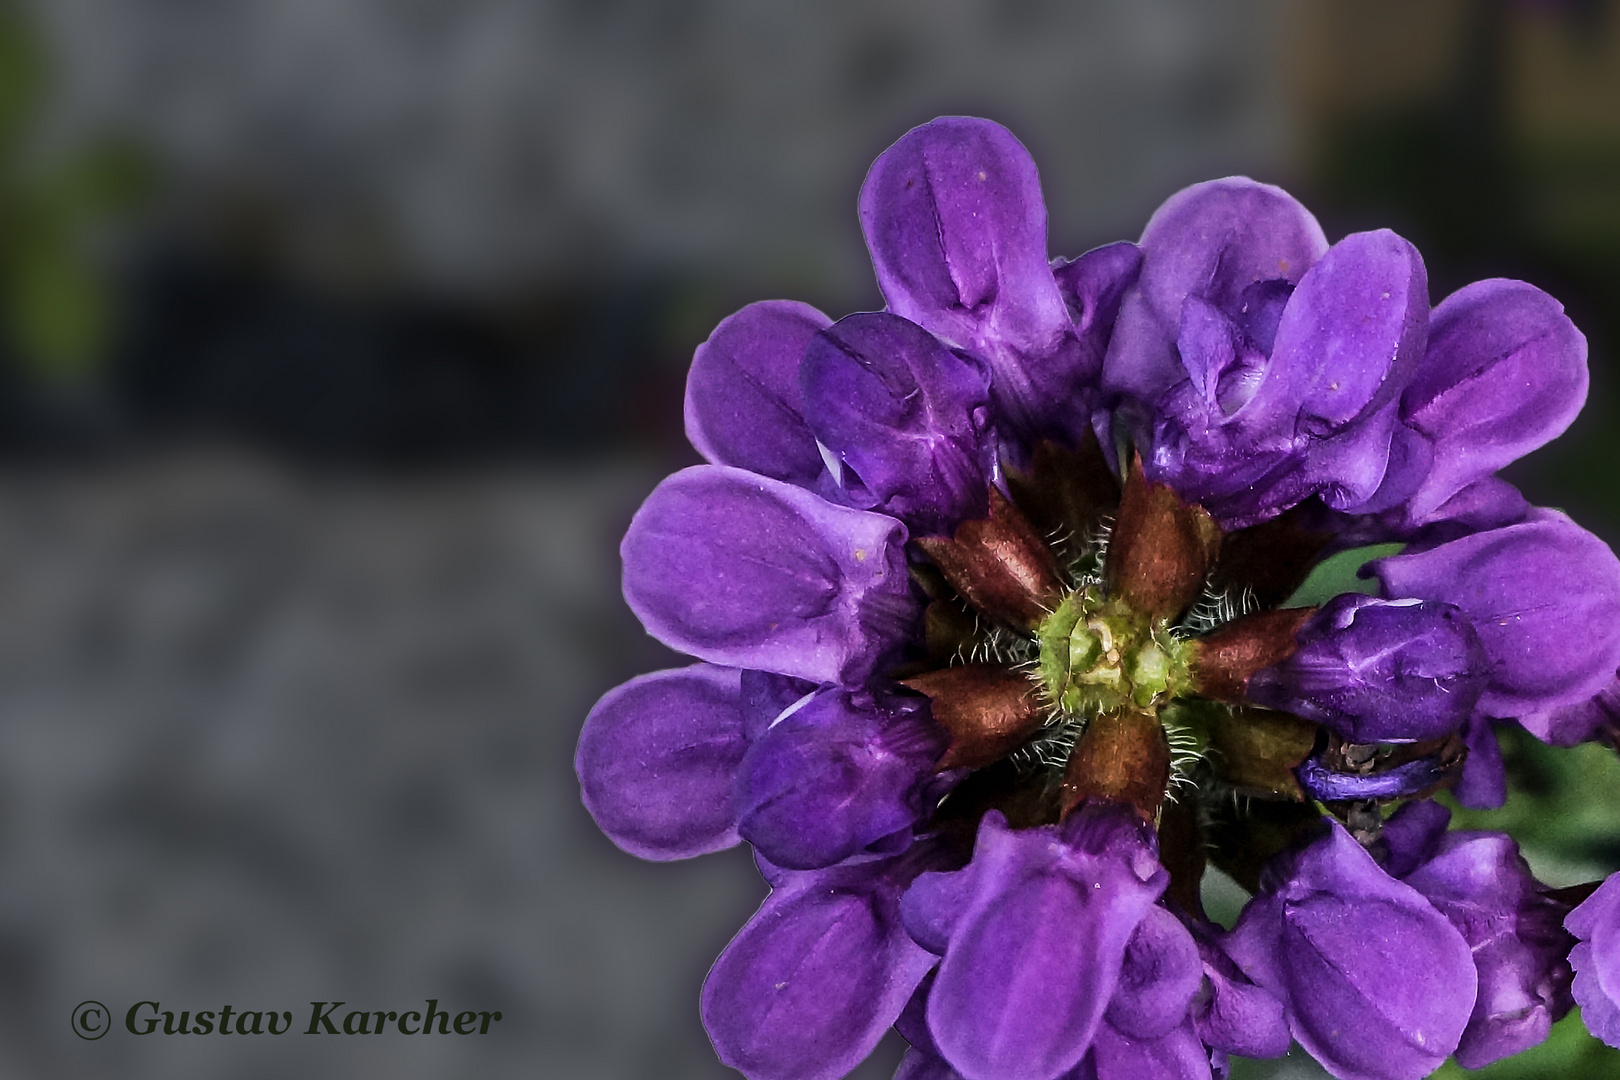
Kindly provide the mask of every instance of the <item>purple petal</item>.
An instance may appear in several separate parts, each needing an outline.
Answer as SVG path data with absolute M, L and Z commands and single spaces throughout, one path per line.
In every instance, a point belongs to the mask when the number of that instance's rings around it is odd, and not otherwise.
M 1612 1047 L 1620 1047 L 1620 873 L 1611 876 L 1585 901 L 1570 912 L 1563 925 L 1581 941 L 1571 951 L 1569 958 L 1574 970 L 1573 997 L 1582 1010 L 1582 1019 L 1588 1031 Z
M 1127 809 L 1110 806 L 1086 806 L 1061 826 L 1012 831 L 994 811 L 983 818 L 972 864 L 963 873 L 972 875 L 974 898 L 954 927 L 928 1007 L 928 1026 L 945 1058 L 967 1076 L 993 1076 L 1007 1080 L 1051 1080 L 1080 1064 L 1118 980 L 1128 940 L 1167 883 L 1168 876 L 1155 860 L 1152 833 Z
M 1392 876 L 1400 879 L 1434 856 L 1450 822 L 1451 813 L 1444 806 L 1427 799 L 1408 801 L 1384 822 L 1381 833 L 1386 845 L 1385 867 Z
M 1399 394 L 1423 353 L 1427 331 L 1427 278 L 1421 258 L 1411 244 L 1389 230 L 1352 234 L 1336 244 L 1302 277 L 1282 313 L 1272 354 L 1274 372 L 1252 406 L 1258 412 L 1299 417 L 1298 423 L 1311 434 L 1324 435 L 1359 417 L 1372 414 Z
M 622 544 L 625 599 L 651 635 L 673 648 L 709 661 L 849 686 L 860 686 L 904 637 L 916 613 L 904 564 L 905 527 L 894 518 L 835 506 L 798 487 L 726 466 L 695 466 L 663 480 L 637 513 Z
M 1592 697 L 1572 705 L 1558 706 L 1525 714 L 1519 717 L 1520 724 L 1541 740 L 1555 746 L 1568 747 L 1584 742 L 1610 738 L 1620 731 L 1620 673 Z
M 948 534 L 958 521 L 987 515 L 988 382 L 979 368 L 957 356 L 924 329 L 887 312 L 851 315 L 814 337 L 800 371 L 806 421 L 818 440 L 858 477 L 862 506 L 902 518 L 916 535 Z M 840 481 L 850 489 L 851 477 Z
M 1250 502 L 1270 487 L 1262 483 L 1268 476 L 1297 462 L 1300 444 L 1291 421 L 1250 424 L 1247 409 L 1270 377 L 1271 360 L 1255 348 L 1229 316 L 1197 296 L 1189 296 L 1184 304 L 1176 349 L 1186 376 L 1159 398 L 1150 455 L 1144 464 L 1150 479 L 1171 484 L 1185 498 L 1214 507 L 1233 495 Z
M 1447 297 L 1433 312 L 1428 353 L 1402 397 L 1402 419 L 1433 442 L 1434 463 L 1420 489 L 1410 498 L 1408 513 L 1419 521 L 1460 490 L 1553 439 L 1567 428 L 1583 405 L 1587 392 L 1586 342 L 1557 301 L 1540 290 L 1522 282 L 1494 279 L 1474 283 Z
M 914 863 L 909 856 L 861 866 L 794 875 L 771 895 L 719 957 L 702 987 L 701 1016 L 721 1060 L 753 1080 L 833 1080 L 848 1073 L 871 1052 L 937 958 L 914 945 L 899 923 L 898 896 Z
M 1103 376 L 1104 390 L 1150 403 L 1184 376 L 1175 350 L 1185 298 L 1194 295 L 1227 314 L 1242 310 L 1246 293 L 1255 283 L 1278 280 L 1294 285 L 1329 248 L 1317 220 L 1282 189 L 1236 177 L 1191 186 L 1171 197 L 1154 214 L 1140 240 L 1144 263 L 1136 285 L 1126 293 L 1108 350 Z
M 1570 951 L 1569 959 L 1575 973 L 1572 985 L 1572 995 L 1581 1009 L 1581 1020 L 1589 1033 L 1612 1047 L 1620 1048 L 1620 998 L 1612 987 L 1614 980 L 1612 975 L 1605 980 L 1594 957 L 1592 944 L 1582 941 Z
M 1283 662 L 1255 673 L 1248 682 L 1247 697 L 1256 704 L 1292 713 L 1325 726 L 1356 743 L 1410 742 L 1443 736 L 1463 725 L 1485 685 L 1485 654 L 1471 625 L 1455 605 L 1414 601 L 1385 601 L 1359 594 L 1344 594 L 1331 600 L 1296 633 L 1297 650 Z
M 1094 343 L 1099 351 L 1097 362 L 1101 361 L 1100 351 L 1105 349 L 1126 290 L 1137 280 L 1142 264 L 1142 252 L 1136 244 L 1122 241 L 1092 249 L 1074 260 L 1053 264 L 1052 273 L 1070 310 L 1075 330 L 1084 342 Z
M 1195 938 L 1209 990 L 1194 999 L 1192 1016 L 1198 1036 L 1215 1051 L 1257 1058 L 1277 1057 L 1286 1053 L 1292 1041 L 1281 1001 L 1273 994 L 1249 981 L 1221 947 L 1222 931 L 1212 923 L 1194 922 L 1188 925 Z
M 903 921 L 909 933 L 920 946 L 938 955 L 943 955 L 957 926 L 976 893 L 980 875 L 963 872 L 932 872 L 920 875 L 901 899 L 901 912 Z
M 1322 764 L 1319 758 L 1309 758 L 1296 767 L 1295 774 L 1303 790 L 1314 799 L 1325 801 L 1348 801 L 1374 799 L 1390 799 L 1416 794 L 1439 783 L 1446 776 L 1446 767 L 1437 753 L 1369 774 L 1339 772 Z
M 1499 744 L 1491 720 L 1478 712 L 1470 719 L 1465 730 L 1466 754 L 1460 779 L 1453 793 L 1461 805 L 1470 809 L 1493 809 L 1501 807 L 1506 801 L 1506 775 Z
M 738 770 L 736 804 L 739 833 L 778 866 L 805 870 L 830 866 L 898 831 L 907 830 L 923 813 L 921 796 L 933 776 L 932 765 L 944 751 L 949 739 L 928 719 L 920 701 L 913 699 L 879 705 L 838 690 L 827 690 L 770 727 L 751 745 Z
M 622 849 L 643 858 L 659 860 L 685 858 L 734 846 L 739 840 L 730 800 L 734 779 L 747 745 L 739 704 L 740 674 L 734 669 L 698 664 L 640 676 L 608 692 L 592 709 L 585 722 L 575 758 L 584 803 L 602 831 Z
M 811 486 L 824 471 L 814 437 L 805 424 L 799 380 L 799 364 L 815 334 L 832 321 L 811 306 L 791 301 L 769 301 L 751 304 L 721 322 L 705 343 L 696 350 L 688 376 L 685 401 L 686 433 L 693 446 L 712 464 L 730 465 L 803 486 Z
M 1564 908 L 1541 894 L 1513 839 L 1501 833 L 1466 832 L 1445 834 L 1434 857 L 1405 877 L 1406 883 L 1417 889 L 1457 928 L 1471 948 L 1479 977 L 1479 995 L 1455 1055 L 1459 1064 L 1470 1070 L 1540 1044 L 1571 1006 L 1569 965 L 1565 958 L 1574 942 L 1560 925 Z
M 915 1049 L 923 1052 L 932 1057 L 939 1058 L 939 1053 L 926 1024 L 926 1005 L 937 975 L 937 967 L 927 975 L 914 991 L 911 997 L 894 1024 L 896 1031 Z
M 924 1050 L 912 1047 L 905 1054 L 892 1080 L 964 1080 L 961 1076 L 944 1060 Z
M 783 675 L 749 669 L 744 669 L 741 675 L 740 707 L 742 708 L 747 736 L 751 742 L 764 733 L 772 723 L 782 717 L 786 710 L 805 705 L 819 688 L 815 683 Z
M 1165 1034 L 1155 1038 L 1136 1037 L 1115 1028 L 1111 1022 L 1101 1025 L 1096 1034 L 1092 1052 L 1096 1080 L 1211 1080 L 1210 1055 L 1188 1020 L 1184 1020 Z
M 1158 1039 L 1185 1023 L 1190 1005 L 1203 980 L 1203 964 L 1193 937 L 1175 916 L 1160 906 L 1149 910 L 1137 927 L 1127 947 L 1116 988 L 1106 1013 L 1107 1024 L 1118 1032 L 1133 1039 Z
M 1262 887 L 1225 943 L 1230 957 L 1258 984 L 1283 998 L 1293 1036 L 1340 1080 L 1418 1080 L 1435 1070 L 1456 1047 L 1473 1009 L 1477 979 L 1469 947 L 1457 930 L 1414 889 L 1387 876 L 1339 823 L 1330 821 L 1328 834 L 1268 871 Z
M 1389 521 L 1392 532 L 1399 534 L 1409 532 L 1428 517 L 1413 522 L 1408 520 L 1406 502 L 1420 487 L 1429 473 L 1433 462 L 1433 446 L 1427 438 L 1403 423 L 1395 423 L 1390 430 L 1390 441 L 1382 478 L 1376 491 L 1360 503 L 1350 506 L 1350 512 L 1362 515 L 1381 515 Z
M 1375 498 L 1386 474 L 1395 438 L 1397 403 L 1390 400 L 1375 412 L 1347 424 L 1326 438 L 1306 441 L 1298 465 L 1291 475 L 1275 482 L 1279 490 L 1256 504 L 1266 512 L 1288 507 L 1316 493 L 1330 509 L 1357 512 L 1361 505 Z
M 1495 476 L 1483 478 L 1467 486 L 1417 523 L 1429 526 L 1419 537 L 1426 540 L 1432 532 L 1436 543 L 1469 533 L 1497 528 L 1523 521 L 1532 509 L 1517 488 Z M 1454 530 L 1446 535 L 1438 535 L 1442 529 Z
M 1210 979 L 1211 994 L 1206 1011 L 1195 1017 L 1196 1031 L 1203 1042 L 1228 1053 L 1257 1058 L 1275 1058 L 1287 1053 L 1291 1040 L 1283 1005 L 1277 996 L 1233 973 L 1206 966 L 1206 976 Z
M 1507 717 L 1589 699 L 1611 680 L 1620 663 L 1620 562 L 1602 541 L 1556 512 L 1542 511 L 1531 521 L 1457 539 L 1420 553 L 1395 556 L 1371 564 L 1387 595 L 1444 601 L 1459 606 L 1473 622 L 1491 665 L 1491 677 L 1478 706 L 1489 715 Z
M 946 116 L 912 130 L 877 158 L 859 196 L 859 215 L 881 289 L 891 311 L 918 324 L 949 343 L 984 355 L 993 370 L 992 390 L 1003 422 L 1023 435 L 1075 428 L 1074 407 L 1096 375 L 1095 356 L 1081 348 L 1047 259 L 1046 214 L 1035 165 L 1026 149 L 1004 128 L 987 120 Z

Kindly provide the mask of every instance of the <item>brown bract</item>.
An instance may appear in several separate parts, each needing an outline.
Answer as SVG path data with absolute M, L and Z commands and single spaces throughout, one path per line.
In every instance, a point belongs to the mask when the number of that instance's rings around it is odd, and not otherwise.
M 1249 677 L 1256 671 L 1287 659 L 1296 649 L 1295 634 L 1317 609 L 1308 607 L 1257 612 L 1235 619 L 1193 643 L 1192 675 L 1195 691 L 1203 697 L 1235 703 L 1243 702 Z
M 1062 811 L 1065 815 L 1087 798 L 1098 798 L 1131 804 L 1148 823 L 1155 823 L 1169 783 L 1171 762 L 1170 747 L 1156 713 L 1130 710 L 1096 717 L 1090 721 L 1070 756 L 1063 778 Z
M 1081 444 L 1072 451 L 1045 439 L 1035 446 L 1026 471 L 1009 464 L 1003 466 L 1007 487 L 1014 501 L 1042 535 L 1084 540 L 1119 506 L 1120 492 L 1118 480 L 1103 454 L 1094 434 L 1088 430 Z
M 1289 598 L 1306 579 L 1333 534 L 1312 528 L 1313 512 L 1321 509 L 1314 501 L 1294 507 L 1275 518 L 1226 534 L 1223 539 L 1214 578 L 1217 586 L 1249 590 L 1258 606 L 1263 609 L 1275 608 Z
M 1020 673 L 999 665 L 970 664 L 929 672 L 904 680 L 901 684 L 929 697 L 932 716 L 951 736 L 950 746 L 935 767 L 941 771 L 962 767 L 979 768 L 999 760 L 1026 743 L 1042 725 L 1042 707 L 1036 686 Z
M 1212 715 L 1207 725 L 1210 762 L 1216 774 L 1244 794 L 1257 797 L 1302 800 L 1304 795 L 1294 771 L 1315 749 L 1318 733 L 1317 726 L 1287 713 L 1251 708 L 1242 708 Z
M 967 603 L 979 612 L 1017 631 L 1033 630 L 1062 597 L 1063 589 L 1054 557 L 1045 542 L 1029 522 L 995 487 L 989 488 L 989 518 L 960 523 L 952 537 L 918 537 L 915 541 Z
M 1127 477 L 1106 560 L 1105 573 L 1109 594 L 1122 600 L 1132 610 L 1149 617 L 1172 620 L 1186 610 L 1204 587 L 1206 576 L 1219 551 L 1222 533 L 1218 525 L 1201 506 L 1187 503 L 1168 486 L 1147 481 L 1137 455 Z

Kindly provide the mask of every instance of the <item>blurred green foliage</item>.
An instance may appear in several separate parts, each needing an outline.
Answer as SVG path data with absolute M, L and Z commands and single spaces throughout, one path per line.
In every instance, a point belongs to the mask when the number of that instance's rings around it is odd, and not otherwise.
M 1322 605 L 1336 596 L 1346 593 L 1358 593 L 1376 596 L 1380 590 L 1377 578 L 1360 576 L 1360 572 L 1369 562 L 1397 554 L 1406 547 L 1405 543 L 1383 543 L 1341 551 L 1327 557 L 1314 567 L 1304 582 L 1281 606 L 1285 608 L 1296 608 Z
M 1590 743 L 1567 749 L 1546 746 L 1513 723 L 1497 729 L 1511 790 L 1506 804 L 1498 810 L 1465 810 L 1444 794 L 1440 800 L 1453 809 L 1452 828 L 1504 830 L 1517 840 L 1540 879 L 1557 888 L 1598 879 L 1620 868 L 1620 758 L 1606 745 Z
M 0 3 L 0 325 L 18 363 L 34 375 L 55 381 L 72 381 L 93 373 L 108 344 L 114 310 L 113 293 L 91 250 L 96 227 L 139 204 L 150 186 L 146 160 L 132 144 L 107 139 L 43 164 L 33 152 L 35 128 L 48 88 L 48 68 L 35 26 L 17 3 Z

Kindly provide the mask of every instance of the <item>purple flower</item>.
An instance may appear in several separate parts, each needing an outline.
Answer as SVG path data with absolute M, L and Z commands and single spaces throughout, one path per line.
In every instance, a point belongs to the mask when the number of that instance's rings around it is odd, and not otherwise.
M 1466 803 L 1491 802 L 1503 788 L 1491 725 L 1515 718 L 1558 743 L 1609 732 L 1620 655 L 1620 560 L 1563 515 L 1531 508 L 1494 471 L 1564 430 L 1586 394 L 1585 343 L 1554 300 L 1521 282 L 1481 281 L 1430 309 L 1422 258 L 1388 230 L 1328 241 L 1312 216 L 1281 190 L 1238 178 L 1195 186 L 1169 199 L 1140 239 L 1053 262 L 1035 164 L 1011 133 L 982 119 L 945 118 L 911 131 L 872 165 L 858 211 L 888 310 L 836 320 L 791 301 L 755 303 L 723 322 L 695 355 L 684 401 L 688 436 L 707 462 L 665 479 L 636 515 L 622 546 L 625 598 L 653 637 L 702 662 L 612 689 L 589 715 L 576 761 L 586 805 L 615 843 L 644 858 L 683 858 L 748 840 L 773 892 L 709 973 L 701 1012 L 720 1057 L 752 1080 L 829 1080 L 850 1071 L 893 1023 L 913 1043 L 899 1075 L 910 1080 L 1203 1080 L 1226 1075 L 1227 1055 L 1278 1056 L 1294 1037 L 1340 1078 L 1417 1079 L 1452 1054 L 1480 1064 L 1538 1042 L 1565 1005 L 1564 935 L 1506 836 L 1449 834 L 1423 796 L 1450 785 Z M 1329 554 L 1392 540 L 1406 547 L 1371 564 L 1377 596 L 1306 585 Z M 1199 883 L 1210 862 L 1256 893 L 1229 935 L 1204 918 Z M 1382 828 L 1388 803 L 1415 799 Z
M 1478 706 L 1486 715 L 1506 718 L 1585 701 L 1608 685 L 1620 663 L 1620 562 L 1605 544 L 1558 512 L 1542 510 L 1523 523 L 1477 533 L 1423 551 L 1380 560 L 1373 568 L 1387 596 L 1455 604 L 1473 623 L 1488 662 L 1488 677 Z
M 739 701 L 740 679 L 738 671 L 706 664 L 643 675 L 607 693 L 590 712 L 576 752 L 576 768 L 581 780 L 583 801 L 602 830 L 624 850 L 647 859 L 678 859 L 727 848 L 739 841 L 730 795 L 735 775 L 747 747 Z
M 1298 647 L 1285 661 L 1251 676 L 1247 690 L 1249 700 L 1323 724 L 1349 741 L 1359 743 L 1403 742 L 1443 736 L 1466 722 L 1486 684 L 1486 657 L 1471 623 L 1455 605 L 1414 600 L 1385 601 L 1359 594 L 1344 594 L 1327 603 L 1296 635 Z
M 898 905 L 906 885 L 920 872 L 939 862 L 938 853 L 921 848 L 901 856 L 854 863 L 834 869 L 777 874 L 770 897 L 720 956 L 705 983 L 701 1000 L 702 1017 L 722 1061 L 745 1074 L 791 1080 L 833 1080 L 846 1074 L 870 1053 L 936 959 L 912 941 L 901 926 Z
M 1566 747 L 1589 741 L 1602 740 L 1615 741 L 1620 734 L 1620 672 L 1591 698 L 1573 704 L 1554 706 L 1526 712 L 1517 717 L 1522 726 L 1542 740 L 1553 745 Z
M 1085 308 L 1117 304 L 1118 280 L 1135 272 L 1135 259 L 1113 253 L 1066 276 L 1070 289 L 1061 289 L 1049 263 L 1046 242 L 1046 212 L 1034 163 L 1023 146 L 1005 129 L 982 120 L 952 116 L 914 130 L 877 158 L 859 194 L 859 216 L 888 310 L 921 326 L 947 344 L 980 356 L 992 374 L 991 391 L 1002 426 L 1027 443 L 1042 435 L 1072 441 L 1089 426 L 1089 398 L 1112 321 Z
M 902 553 L 907 531 L 895 518 L 836 506 L 801 488 L 727 466 L 696 466 L 664 480 L 636 514 L 622 544 L 625 599 L 652 635 L 672 647 L 714 663 L 765 670 L 815 681 L 859 687 L 906 634 L 915 611 Z
M 1610 876 L 1583 902 L 1569 913 L 1563 925 L 1579 941 L 1568 954 L 1574 973 L 1572 992 L 1588 1031 L 1611 1046 L 1620 1047 L 1620 873 Z
M 786 868 L 811 869 L 830 866 L 894 834 L 909 842 L 912 824 L 922 817 L 933 776 L 931 767 L 944 751 L 946 742 L 937 726 L 928 721 L 917 698 L 878 703 L 831 688 L 812 696 L 792 711 L 784 713 L 751 743 L 735 771 L 735 805 L 738 832 L 772 863 Z
M 1511 837 L 1489 832 L 1444 832 L 1450 813 L 1433 802 L 1418 802 L 1405 805 L 1385 826 L 1389 870 L 1424 896 L 1461 933 L 1471 949 L 1480 984 L 1474 1007 L 1454 1055 L 1460 1065 L 1473 1070 L 1545 1041 L 1553 1024 L 1571 1009 L 1569 952 L 1573 942 L 1561 926 L 1567 908 L 1543 894 Z
M 1468 942 L 1417 890 L 1388 876 L 1345 829 L 1331 821 L 1327 834 L 1274 868 L 1226 942 L 1228 953 L 1248 976 L 1283 1000 L 1292 1036 L 1340 1080 L 1418 1080 L 1436 1069 L 1457 1047 L 1474 1008 L 1478 978 Z
M 1561 433 L 1581 408 L 1587 388 L 1585 341 L 1554 300 L 1525 283 L 1493 279 L 1465 287 L 1429 313 L 1424 266 L 1412 245 L 1389 231 L 1355 234 L 1329 247 L 1314 217 L 1280 189 L 1237 178 L 1189 187 L 1160 207 L 1141 238 L 1142 272 L 1125 296 L 1103 372 L 1103 387 L 1126 405 L 1152 479 L 1164 480 L 1232 527 L 1261 521 L 1314 494 L 1331 508 L 1364 514 L 1384 511 L 1408 529 L 1464 511 L 1446 504 L 1478 484 L 1489 484 L 1493 472 Z
M 973 860 L 965 870 L 922 877 L 905 896 L 901 912 L 914 940 L 944 957 L 927 1006 L 928 1029 L 945 1058 L 968 1075 L 1004 1077 L 1008 1080 L 1053 1080 L 1076 1066 L 1089 1048 L 1120 978 L 1128 944 L 1168 882 L 1157 860 L 1151 830 L 1125 808 L 1094 807 L 1072 815 L 1063 826 L 1012 831 L 994 811 L 982 820 Z M 1196 987 L 1198 959 L 1188 940 L 1193 979 L 1185 997 Z
M 1150 478 L 1168 483 L 1231 527 L 1254 524 L 1316 493 L 1334 509 L 1354 509 L 1375 493 L 1383 479 L 1399 396 L 1423 354 L 1427 333 L 1427 284 L 1423 263 L 1412 245 L 1389 231 L 1356 234 L 1328 247 L 1313 217 L 1279 189 L 1235 179 L 1194 186 L 1171 199 L 1155 216 L 1142 236 L 1143 266 L 1135 288 L 1127 294 L 1106 361 L 1105 385 L 1152 411 L 1138 432 Z

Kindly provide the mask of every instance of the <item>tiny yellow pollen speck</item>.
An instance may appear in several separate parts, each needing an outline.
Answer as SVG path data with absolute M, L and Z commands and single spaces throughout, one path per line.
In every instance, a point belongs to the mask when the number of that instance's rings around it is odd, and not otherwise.
M 977 179 L 982 182 L 987 180 L 987 173 L 981 170 L 977 174 Z
M 858 548 L 854 550 L 854 557 L 857 562 L 864 562 L 867 557 L 867 552 L 863 549 Z
M 785 981 L 774 984 L 774 990 L 780 991 L 785 988 L 787 984 Z
M 1339 383 L 1334 382 L 1329 385 L 1330 391 L 1337 391 L 1339 388 Z

